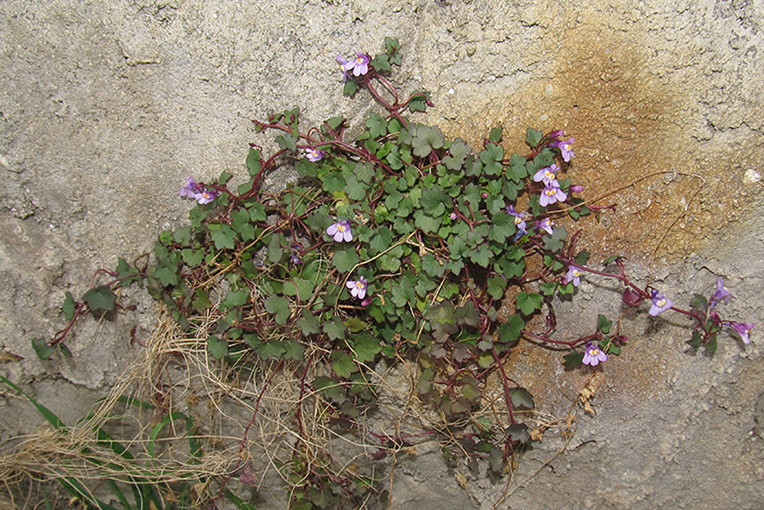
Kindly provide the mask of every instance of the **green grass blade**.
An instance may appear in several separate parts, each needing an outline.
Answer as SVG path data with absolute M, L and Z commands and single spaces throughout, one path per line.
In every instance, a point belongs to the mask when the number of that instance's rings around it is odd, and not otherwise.
M 22 390 L 16 385 L 3 376 L 0 376 L 0 380 L 8 385 L 12 388 L 26 397 L 36 408 L 41 415 L 58 430 L 64 433 L 68 433 L 68 429 L 61 419 L 54 413 L 39 403 L 31 396 Z

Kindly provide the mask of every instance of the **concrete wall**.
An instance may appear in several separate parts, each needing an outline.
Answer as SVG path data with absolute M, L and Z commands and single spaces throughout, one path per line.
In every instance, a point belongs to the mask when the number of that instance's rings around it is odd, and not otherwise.
M 41 1 L 7 0 L 0 4 L 0 305 L 1 350 L 24 359 L 0 364 L 0 373 L 30 388 L 44 402 L 74 422 L 141 350 L 130 344 L 128 331 L 137 320 L 145 337 L 154 319 L 151 302 L 136 296 L 140 313 L 111 323 L 85 325 L 70 344 L 74 358 L 37 361 L 29 343 L 32 337 L 48 337 L 64 325 L 58 311 L 66 289 L 81 295 L 95 270 L 148 251 L 159 231 L 183 225 L 190 204 L 178 198 L 185 175 L 209 179 L 224 170 L 243 173 L 248 141 L 268 145 L 249 120 L 298 105 L 308 124 L 339 114 L 358 120 L 372 102 L 362 91 L 354 100 L 343 99 L 335 55 L 381 51 L 385 35 L 400 39 L 405 67 L 392 78 L 404 91 L 428 88 L 435 104 L 425 120 L 476 145 L 493 125 L 504 124 L 508 150 L 521 150 L 524 128 L 561 129 L 576 137 L 575 174 L 589 196 L 600 196 L 648 176 L 602 201 L 618 203 L 618 211 L 589 226 L 582 243 L 595 254 L 627 254 L 635 272 L 688 301 L 694 292 L 707 292 L 722 275 L 738 298 L 726 309 L 731 318 L 761 323 L 764 309 L 759 298 L 764 275 L 764 231 L 761 175 L 764 158 L 764 40 L 764 8 L 760 2 L 731 0 L 669 1 L 472 0 L 249 2 L 187 0 Z M 631 349 L 605 369 L 608 384 L 596 398 L 598 416 L 581 423 L 570 448 L 504 504 L 517 508 L 758 508 L 764 491 L 762 431 L 764 412 L 764 362 L 757 329 L 750 347 L 726 336 L 715 358 L 684 355 L 682 322 L 658 326 L 634 318 Z M 436 452 L 411 461 L 411 467 L 401 471 L 397 500 L 400 505 L 437 507 L 444 494 L 462 491 Z M 35 429 L 41 420 L 20 401 L 0 399 L 0 439 Z M 549 437 L 521 462 L 520 481 L 560 446 L 562 438 Z M 542 361 L 543 373 L 552 376 L 571 403 L 578 376 L 560 371 L 557 361 Z M 489 509 L 503 488 L 475 481 L 470 484 L 472 505 Z M 538 389 L 549 413 L 564 414 L 566 403 Z M 583 307 L 607 305 L 593 287 L 582 291 Z

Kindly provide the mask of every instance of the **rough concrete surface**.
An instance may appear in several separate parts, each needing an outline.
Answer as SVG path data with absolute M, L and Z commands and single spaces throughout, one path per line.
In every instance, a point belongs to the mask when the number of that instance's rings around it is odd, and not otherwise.
M 0 364 L 0 374 L 22 385 L 71 423 L 83 414 L 140 351 L 128 334 L 136 321 L 144 338 L 152 328 L 153 304 L 136 291 L 137 313 L 81 327 L 70 345 L 74 358 L 39 362 L 30 346 L 32 337 L 49 337 L 64 324 L 59 310 L 66 289 L 80 296 L 98 267 L 114 268 L 118 257 L 133 258 L 150 249 L 159 231 L 183 225 L 190 205 L 177 194 L 187 174 L 206 180 L 225 170 L 243 173 L 248 142 L 269 146 L 268 138 L 255 134 L 251 119 L 298 105 L 308 125 L 341 113 L 356 122 L 372 104 L 367 94 L 343 99 L 335 55 L 381 51 L 385 35 L 401 40 L 405 66 L 392 79 L 402 90 L 430 89 L 434 105 L 426 120 L 476 146 L 492 126 L 503 123 L 508 150 L 522 150 L 524 128 L 561 129 L 576 137 L 573 171 L 589 197 L 606 196 L 599 203 L 618 203 L 618 211 L 588 225 L 582 243 L 596 255 L 627 253 L 632 270 L 686 304 L 695 292 L 708 292 L 722 275 L 737 298 L 724 310 L 731 319 L 761 323 L 764 316 L 760 290 L 764 281 L 764 232 L 762 188 L 764 137 L 764 3 L 750 0 L 565 0 L 265 1 L 179 0 L 47 1 L 5 0 L 0 7 L 0 294 L 1 351 L 24 358 Z M 517 509 L 634 508 L 752 509 L 764 506 L 764 362 L 760 326 L 753 330 L 751 346 L 725 335 L 715 358 L 688 355 L 682 319 L 650 320 L 644 314 L 624 319 L 633 344 L 604 368 L 608 382 L 593 401 L 596 417 L 579 416 L 577 431 L 566 452 L 541 467 L 564 443 L 552 434 L 521 459 L 516 482 L 540 472 L 498 506 Z M 484 478 L 459 480 L 434 451 L 409 458 L 399 470 L 394 495 L 397 508 L 492 508 L 505 488 Z M 515 376 L 539 396 L 543 411 L 563 417 L 587 374 L 566 372 L 536 349 L 517 353 Z M 36 429 L 42 422 L 32 409 L 3 390 L 0 406 L 0 440 Z M 588 314 L 620 309 L 617 294 L 599 293 L 594 280 L 582 287 L 570 332 Z

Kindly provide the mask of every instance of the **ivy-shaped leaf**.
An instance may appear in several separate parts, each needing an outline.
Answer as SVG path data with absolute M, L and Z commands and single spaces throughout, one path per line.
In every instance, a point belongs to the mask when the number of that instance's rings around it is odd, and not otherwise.
M 277 324 L 285 325 L 291 313 L 289 306 L 289 302 L 286 298 L 280 297 L 274 294 L 270 296 L 264 301 L 264 305 L 268 313 L 274 314 Z
M 227 356 L 229 351 L 227 341 L 224 339 L 220 339 L 216 336 L 209 336 L 207 339 L 207 348 L 212 355 L 217 359 L 221 359 L 225 356 Z
M 301 313 L 301 317 L 297 319 L 296 324 L 302 331 L 304 335 L 316 334 L 320 332 L 320 329 L 317 318 L 307 309 L 303 309 Z
M 337 317 L 333 317 L 333 318 L 324 322 L 323 326 L 323 330 L 331 340 L 340 340 L 345 338 L 345 327 L 341 320 Z
M 353 245 L 346 244 L 339 247 L 332 258 L 332 263 L 337 270 L 341 273 L 346 273 L 352 270 L 360 261 L 360 259 L 357 254 Z
M 117 295 L 107 286 L 98 286 L 87 291 L 82 298 L 87 304 L 92 311 L 102 310 L 107 312 L 113 310 Z
M 530 315 L 537 310 L 541 308 L 543 298 L 540 294 L 521 292 L 516 295 L 516 308 L 520 310 L 526 316 Z
M 246 290 L 239 290 L 237 291 L 230 291 L 225 299 L 222 304 L 226 307 L 231 308 L 243 306 L 247 301 L 250 293 Z
M 218 250 L 229 249 L 235 249 L 235 241 L 236 233 L 227 225 L 220 225 L 220 228 L 212 232 L 211 236 L 215 245 Z
M 65 299 L 62 308 L 66 320 L 69 321 L 74 317 L 75 309 L 75 303 L 72 293 L 66 290 L 65 295 Z
M 44 339 L 40 338 L 32 339 L 31 343 L 34 350 L 39 359 L 44 360 L 48 360 L 55 350 L 55 347 L 51 347 Z
M 535 408 L 534 400 L 530 392 L 523 388 L 519 387 L 515 388 L 511 388 L 506 391 L 509 393 L 511 403 L 514 408 L 521 409 L 531 410 Z
M 341 378 L 349 378 L 352 373 L 357 371 L 357 367 L 352 358 L 348 354 L 341 351 L 332 351 L 331 357 L 334 361 L 331 364 L 332 368 L 337 376 Z

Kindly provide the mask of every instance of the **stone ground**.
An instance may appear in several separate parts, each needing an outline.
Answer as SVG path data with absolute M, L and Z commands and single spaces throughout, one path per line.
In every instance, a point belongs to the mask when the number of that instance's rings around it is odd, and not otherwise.
M 178 190 L 187 174 L 206 180 L 224 171 L 243 172 L 248 142 L 269 146 L 267 138 L 255 134 L 251 119 L 298 105 L 308 125 L 339 114 L 358 120 L 372 101 L 362 93 L 353 100 L 343 99 L 335 55 L 381 51 L 385 35 L 400 39 L 405 65 L 393 78 L 402 90 L 430 89 L 435 105 L 426 120 L 476 145 L 493 125 L 504 124 L 508 150 L 521 150 L 524 128 L 561 129 L 576 137 L 575 175 L 589 196 L 600 196 L 645 177 L 603 200 L 619 203 L 618 211 L 589 226 L 583 242 L 595 255 L 625 253 L 634 272 L 659 284 L 679 302 L 712 288 L 717 276 L 724 276 L 737 299 L 724 310 L 731 318 L 762 323 L 764 308 L 759 298 L 764 277 L 764 207 L 761 178 L 764 147 L 763 31 L 764 8 L 760 2 L 729 0 L 585 0 L 321 1 L 123 0 L 82 2 L 7 0 L 0 4 L 0 295 L 1 352 L 22 357 L 0 364 L 0 373 L 29 390 L 70 423 L 82 416 L 141 349 L 129 343 L 129 330 L 137 320 L 139 337 L 147 337 L 156 316 L 151 302 L 137 295 L 138 313 L 111 323 L 84 325 L 70 344 L 74 357 L 39 362 L 29 344 L 33 337 L 49 337 L 63 326 L 59 308 L 66 290 L 81 296 L 95 270 L 148 251 L 159 231 L 182 225 L 191 204 L 178 199 Z M 715 358 L 687 355 L 681 321 L 649 321 L 641 315 L 628 322 L 633 345 L 604 369 L 608 382 L 593 401 L 597 416 L 578 419 L 577 431 L 567 451 L 542 467 L 563 441 L 550 435 L 522 459 L 517 481 L 541 470 L 498 507 L 522 509 L 593 508 L 761 508 L 764 491 L 764 353 L 757 329 L 750 346 L 726 335 Z M 504 488 L 483 480 L 466 480 L 464 490 L 434 450 L 401 461 L 394 493 L 397 508 L 491 508 Z M 544 411 L 563 416 L 587 375 L 563 372 L 556 361 L 519 353 L 513 371 L 539 398 Z M 0 406 L 0 440 L 40 427 L 35 411 L 3 390 Z M 592 281 L 583 286 L 571 327 L 609 306 Z

